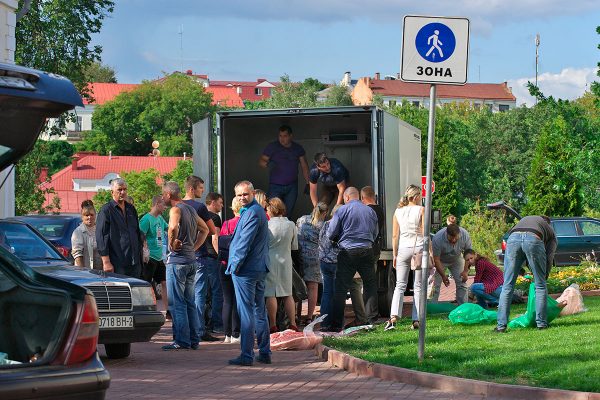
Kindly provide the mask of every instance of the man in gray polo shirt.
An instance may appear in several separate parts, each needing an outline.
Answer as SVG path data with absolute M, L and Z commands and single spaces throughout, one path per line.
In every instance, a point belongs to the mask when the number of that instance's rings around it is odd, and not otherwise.
M 447 287 L 450 283 L 445 273 L 447 267 L 451 272 L 456 285 L 456 300 L 459 305 L 467 301 L 467 287 L 466 282 L 468 278 L 468 266 L 463 257 L 463 252 L 468 249 L 472 248 L 471 238 L 468 232 L 463 228 L 455 224 L 451 224 L 436 233 L 432 239 L 433 253 L 437 271 L 444 271 L 443 276 L 436 272 L 432 301 L 436 302 L 438 301 L 442 280 Z

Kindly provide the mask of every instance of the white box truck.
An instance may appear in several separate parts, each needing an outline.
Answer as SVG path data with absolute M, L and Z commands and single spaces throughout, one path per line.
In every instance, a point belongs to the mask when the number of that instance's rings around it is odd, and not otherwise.
M 387 316 L 395 282 L 395 271 L 391 268 L 392 252 L 392 217 L 397 204 L 408 184 L 421 185 L 421 134 L 419 130 L 385 111 L 374 106 L 351 106 L 304 109 L 258 110 L 224 111 L 217 113 L 215 122 L 208 118 L 193 125 L 193 157 L 194 173 L 204 179 L 207 184 L 205 192 L 216 191 L 224 196 L 224 218 L 231 218 L 230 206 L 235 183 L 241 180 L 250 180 L 255 187 L 267 191 L 269 172 L 258 165 L 258 161 L 267 143 L 277 140 L 280 125 L 289 125 L 293 131 L 293 140 L 302 145 L 310 168 L 315 154 L 324 151 L 331 157 L 339 159 L 350 172 L 350 185 L 360 188 L 369 184 L 374 188 L 378 201 L 385 213 L 385 227 L 378 270 L 379 299 L 380 313 Z M 299 193 L 293 215 L 287 216 L 294 222 L 299 216 L 310 213 L 312 206 L 309 195 L 303 194 L 304 180 L 299 170 Z

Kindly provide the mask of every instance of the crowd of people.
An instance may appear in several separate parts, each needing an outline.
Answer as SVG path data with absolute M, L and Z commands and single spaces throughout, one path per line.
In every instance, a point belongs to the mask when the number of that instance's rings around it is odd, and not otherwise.
M 271 364 L 270 334 L 286 328 L 297 331 L 315 318 L 321 285 L 320 314 L 326 316 L 320 330 L 338 332 L 348 326 L 374 323 L 379 318 L 377 272 L 385 220 L 371 185 L 359 189 L 349 185 L 349 173 L 342 163 L 322 153 L 316 154 L 312 167 L 308 168 L 303 147 L 292 140 L 292 129 L 282 125 L 277 140 L 267 146 L 258 165 L 271 168 L 268 193 L 255 188 L 249 180 L 240 181 L 235 186 L 231 207 L 233 218 L 222 221 L 223 195 L 212 192 L 207 194 L 203 204 L 204 181 L 196 176 L 188 176 L 183 189 L 174 181 L 164 183 L 161 195 L 153 196 L 151 209 L 139 219 L 137 211 L 127 193 L 127 183 L 121 178 L 111 181 L 112 200 L 101 207 L 97 215 L 93 204 L 88 200 L 81 205 L 82 224 L 72 233 L 73 255 L 76 265 L 141 278 L 160 286 L 167 317 L 172 319 L 173 343 L 163 346 L 163 350 L 198 349 L 201 342 L 222 340 L 212 334 L 224 334 L 224 343 L 240 343 L 241 355 L 229 361 L 232 365 L 252 365 L 254 361 Z M 483 308 L 500 304 L 497 332 L 504 332 L 517 271 L 525 258 L 534 263 L 533 271 L 542 300 L 548 259 L 552 257 L 552 228 L 540 217 L 525 217 L 510 236 L 504 275 L 499 268 L 473 250 L 469 233 L 458 225 L 455 216 L 448 216 L 448 225 L 436 233 L 431 240 L 434 273 L 428 297 L 437 302 L 442 283 L 449 285 L 448 269 L 456 285 L 456 303 L 468 302 L 467 278 L 470 267 L 475 267 L 476 273 L 470 293 Z M 423 220 L 424 216 L 420 187 L 409 184 L 391 219 L 393 238 L 393 266 L 396 276 L 390 319 L 385 322 L 385 330 L 395 329 L 402 316 L 404 297 L 410 270 L 414 270 L 414 299 L 410 326 L 418 329 L 420 318 L 418 313 L 422 287 Z M 299 166 L 306 181 L 305 194 L 310 196 L 314 209 L 294 221 L 288 220 L 297 201 Z M 294 297 L 294 273 L 303 279 L 307 295 L 307 314 L 302 316 L 301 300 Z M 345 321 L 344 314 L 348 292 L 351 296 L 355 321 Z M 544 313 L 540 304 L 538 327 L 545 328 Z M 316 187 L 325 188 L 319 199 Z M 255 340 L 258 344 L 258 357 L 254 353 Z M 168 222 L 162 216 L 168 207 Z

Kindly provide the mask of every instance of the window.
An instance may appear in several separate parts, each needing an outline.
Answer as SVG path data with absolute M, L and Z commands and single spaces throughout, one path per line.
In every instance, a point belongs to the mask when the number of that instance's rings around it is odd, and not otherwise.
M 577 232 L 576 227 L 574 221 L 552 221 L 552 225 L 555 232 L 556 236 L 577 236 Z
M 593 221 L 580 221 L 579 224 L 581 229 L 583 233 L 583 235 L 600 235 L 600 223 Z
M 509 105 L 501 104 L 497 107 L 499 107 L 499 111 L 501 112 L 505 112 L 509 110 Z
M 493 104 L 487 104 L 488 110 L 491 112 L 493 112 Z
M 388 102 L 388 106 L 393 107 L 391 106 L 396 106 L 396 101 L 394 100 L 389 100 Z
M 82 131 L 82 118 L 81 116 L 77 116 L 76 118 L 75 125 L 75 131 L 80 132 Z
M 481 108 L 481 104 L 479 103 L 474 103 L 473 106 L 475 110 L 480 110 Z
M 412 101 L 412 105 L 416 107 L 420 107 L 420 102 L 418 101 Z
M 240 95 L 242 94 L 242 87 L 240 86 L 239 85 L 236 89 L 237 94 Z
M 260 96 L 262 96 L 263 92 L 262 94 L 262 88 L 255 88 L 254 93 L 255 91 L 255 95 Z

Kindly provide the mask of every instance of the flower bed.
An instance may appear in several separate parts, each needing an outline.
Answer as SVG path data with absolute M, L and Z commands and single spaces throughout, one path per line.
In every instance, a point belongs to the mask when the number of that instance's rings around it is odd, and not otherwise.
M 547 281 L 548 293 L 560 293 L 573 283 L 577 283 L 582 291 L 600 289 L 600 267 L 597 262 L 591 261 L 583 261 L 579 266 L 573 267 L 557 267 L 553 269 Z M 514 289 L 522 290 L 526 294 L 532 280 L 519 276 Z

